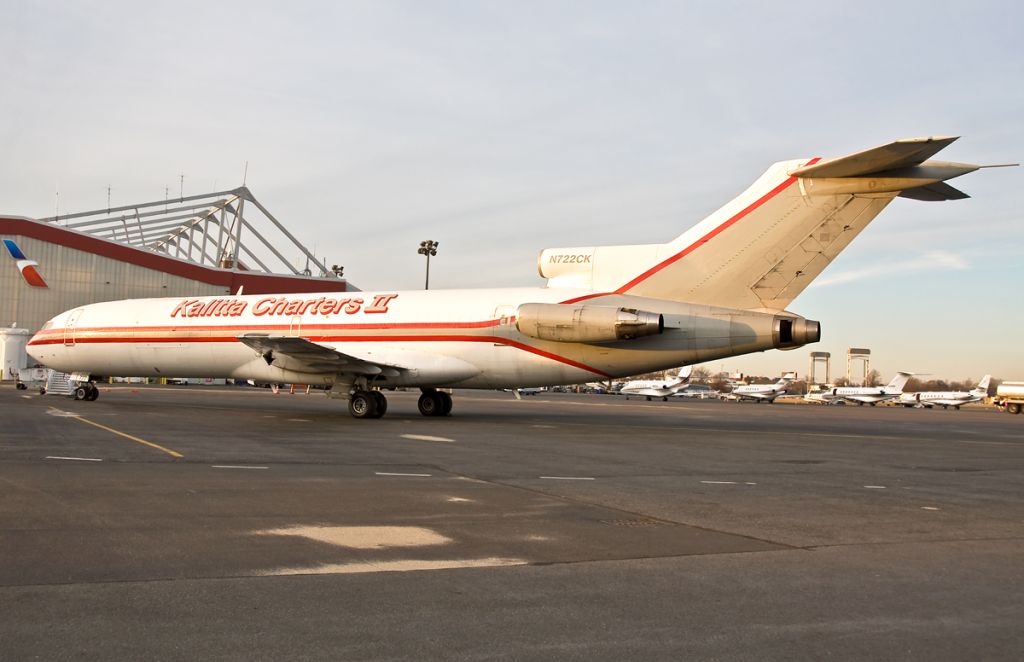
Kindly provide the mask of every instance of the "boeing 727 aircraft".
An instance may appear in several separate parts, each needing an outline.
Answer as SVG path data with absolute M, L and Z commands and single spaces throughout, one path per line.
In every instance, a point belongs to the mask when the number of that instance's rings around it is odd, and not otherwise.
M 991 375 L 985 375 L 976 387 L 969 391 L 928 391 L 902 394 L 899 399 L 899 403 L 907 407 L 926 407 L 941 406 L 944 410 L 951 406 L 958 411 L 961 405 L 980 401 L 987 396 Z
M 628 400 L 630 395 L 638 395 L 645 396 L 648 401 L 655 397 L 660 397 L 664 401 L 686 386 L 690 377 L 692 366 L 685 366 L 679 370 L 675 378 L 668 380 L 635 380 L 627 382 L 620 391 Z
M 795 373 L 786 373 L 775 384 L 760 384 L 742 385 L 734 387 L 730 395 L 734 396 L 734 399 L 739 402 L 745 400 L 752 400 L 756 402 L 766 402 L 770 404 L 774 402 L 777 397 L 785 393 L 787 385 L 795 379 Z
M 540 252 L 538 269 L 548 284 L 540 288 L 217 296 L 147 299 L 90 304 L 52 318 L 29 342 L 29 353 L 44 365 L 73 375 L 79 399 L 96 399 L 95 375 L 182 377 L 195 375 L 322 386 L 330 396 L 348 400 L 349 412 L 356 418 L 382 417 L 388 406 L 380 387 L 420 387 L 419 411 L 426 417 L 450 413 L 452 400 L 440 387 L 492 389 L 579 383 L 615 378 L 771 349 L 791 349 L 820 340 L 820 324 L 786 310 L 790 303 L 893 199 L 946 200 L 968 197 L 943 181 L 975 171 L 981 166 L 927 160 L 957 138 L 942 137 L 903 140 L 832 160 L 804 159 L 775 163 L 748 190 L 673 240 L 662 244 L 550 248 Z

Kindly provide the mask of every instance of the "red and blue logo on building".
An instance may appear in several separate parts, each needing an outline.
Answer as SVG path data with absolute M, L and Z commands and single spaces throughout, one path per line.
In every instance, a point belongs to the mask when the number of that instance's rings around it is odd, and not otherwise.
M 2 241 L 11 256 L 16 262 L 21 273 L 26 282 L 31 286 L 44 288 L 48 287 L 45 281 L 41 276 L 36 268 L 39 263 L 28 259 L 14 241 L 9 239 L 3 239 Z

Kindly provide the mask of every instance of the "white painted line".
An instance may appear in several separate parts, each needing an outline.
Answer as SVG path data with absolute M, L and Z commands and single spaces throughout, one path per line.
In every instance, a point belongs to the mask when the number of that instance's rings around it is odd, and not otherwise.
M 886 487 L 885 486 L 875 485 L 864 485 L 863 487 L 867 489 L 886 489 Z
M 22 395 L 21 398 L 24 399 L 31 399 L 34 397 L 32 396 L 26 395 Z
M 403 434 L 399 436 L 404 439 L 415 440 L 437 442 L 451 443 L 455 441 L 449 438 L 437 436 L 410 434 Z
M 754 486 L 755 486 L 758 484 L 754 482 L 745 482 L 745 485 Z
M 592 481 L 596 479 L 593 477 L 580 477 L 558 476 L 540 476 L 539 479 L 560 480 L 571 480 Z
M 46 456 L 45 459 L 62 460 L 78 461 L 99 462 L 103 461 L 102 459 L 96 458 L 67 457 L 61 456 Z
M 404 473 L 382 472 L 375 472 L 376 475 L 381 476 L 388 476 L 411 477 L 431 477 L 431 474 L 417 473 Z
M 211 464 L 212 468 L 225 469 L 239 469 L 262 470 L 266 470 L 270 468 L 266 466 L 231 465 L 212 465 Z
M 293 422 L 312 422 L 312 419 L 292 418 L 290 418 L 286 421 Z
M 531 428 L 542 429 L 556 429 L 556 426 L 552 425 L 540 424 L 530 425 Z
M 734 481 L 712 481 L 702 480 L 701 483 L 705 484 L 728 485 L 734 485 L 738 483 Z
M 931 511 L 936 511 L 940 510 L 939 508 L 935 507 L 924 506 L 920 509 Z

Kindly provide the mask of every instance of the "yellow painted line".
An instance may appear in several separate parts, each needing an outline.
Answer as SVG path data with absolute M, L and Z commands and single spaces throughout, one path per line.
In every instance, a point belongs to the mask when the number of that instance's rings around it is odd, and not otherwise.
M 94 426 L 114 434 L 128 439 L 161 451 L 176 458 L 183 458 L 182 454 L 159 445 L 120 431 L 90 420 L 80 416 L 74 416 L 76 419 Z

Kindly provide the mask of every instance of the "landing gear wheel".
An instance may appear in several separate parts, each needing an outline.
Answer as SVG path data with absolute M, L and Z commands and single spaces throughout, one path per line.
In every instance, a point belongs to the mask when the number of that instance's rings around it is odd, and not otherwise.
M 386 413 L 388 406 L 387 400 L 383 393 L 379 391 L 372 391 L 370 392 L 374 399 L 376 408 L 376 412 L 373 418 L 381 418 Z
M 669 399 L 665 396 L 663 396 L 662 399 L 663 402 L 667 402 L 668 400 Z
M 652 400 L 651 396 L 646 396 L 646 401 L 650 401 Z
M 449 416 L 453 406 L 453 401 L 451 395 L 446 392 L 437 392 L 437 396 L 440 397 L 442 406 L 440 416 Z
M 443 404 L 442 399 L 439 393 L 435 391 L 424 391 L 421 395 L 418 401 L 418 408 L 421 414 L 428 417 L 441 415 L 440 412 L 443 411 Z
M 349 400 L 349 412 L 353 417 L 358 419 L 369 418 L 374 418 L 377 410 L 377 401 L 371 392 L 359 390 L 353 393 Z

